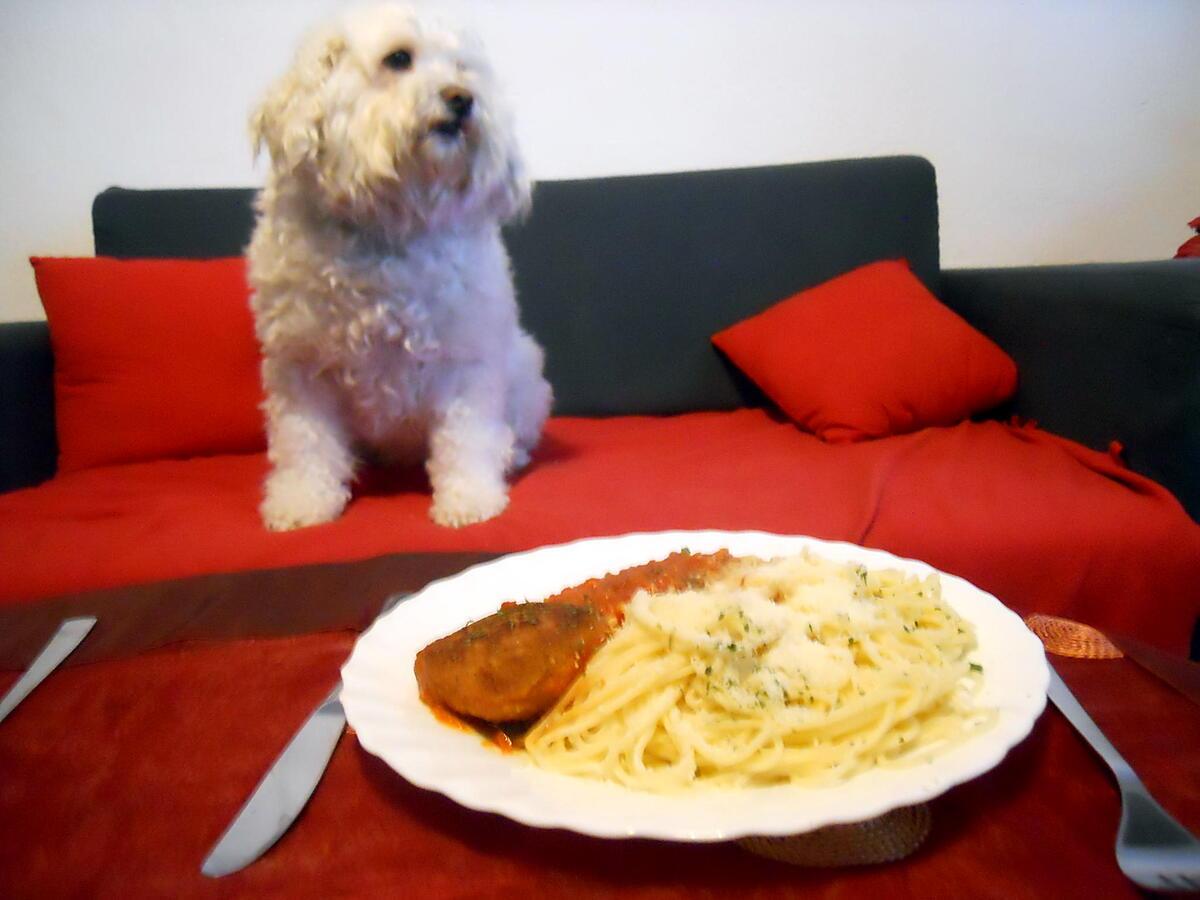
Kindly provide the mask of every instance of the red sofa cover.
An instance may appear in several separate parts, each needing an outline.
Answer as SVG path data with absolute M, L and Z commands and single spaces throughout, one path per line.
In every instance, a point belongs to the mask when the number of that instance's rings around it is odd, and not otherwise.
M 1019 597 L 1024 607 L 1071 617 L 1183 653 L 1200 607 L 1200 528 L 1163 487 L 1126 469 L 1114 455 L 1099 453 L 1030 426 L 973 421 L 849 445 L 829 445 L 764 409 L 663 417 L 553 418 L 532 464 L 514 479 L 509 508 L 495 520 L 453 531 L 428 520 L 429 489 L 422 471 L 365 472 L 347 512 L 335 523 L 287 533 L 265 531 L 257 514 L 260 485 L 268 466 L 262 453 L 112 465 L 61 474 L 41 486 L 0 495 L 0 603 L 19 603 L 54 595 L 199 574 L 363 558 L 401 551 L 510 551 L 598 535 L 671 529 L 761 530 L 848 541 L 918 559 L 964 577 L 1003 600 Z

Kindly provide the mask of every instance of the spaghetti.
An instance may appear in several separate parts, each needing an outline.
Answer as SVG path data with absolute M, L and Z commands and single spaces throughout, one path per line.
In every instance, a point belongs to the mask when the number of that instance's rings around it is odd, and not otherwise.
M 525 735 L 524 748 L 535 765 L 559 772 L 620 783 L 635 789 L 663 792 L 698 786 L 740 787 L 789 783 L 821 784 L 841 781 L 874 766 L 904 765 L 923 760 L 989 726 L 995 714 L 974 704 L 982 669 L 968 658 L 975 647 L 973 628 L 943 601 L 937 575 L 919 578 L 894 570 L 874 570 L 804 554 L 767 561 L 748 558 L 734 561 L 700 587 L 663 593 L 637 592 L 625 609 L 625 620 L 564 695 Z

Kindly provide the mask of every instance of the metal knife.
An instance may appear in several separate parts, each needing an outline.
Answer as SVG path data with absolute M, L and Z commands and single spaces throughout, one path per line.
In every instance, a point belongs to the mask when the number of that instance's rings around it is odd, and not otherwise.
M 308 718 L 261 780 L 230 825 L 214 846 L 202 864 L 201 871 L 205 876 L 218 877 L 238 871 L 256 860 L 275 844 L 290 827 L 304 807 L 322 777 L 346 724 L 345 714 L 340 701 L 341 681 Z M 391 596 L 382 606 L 379 617 L 412 594 L 400 593 Z
M 63 620 L 56 632 L 18 680 L 0 700 L 0 723 L 85 639 L 97 620 L 94 615 Z

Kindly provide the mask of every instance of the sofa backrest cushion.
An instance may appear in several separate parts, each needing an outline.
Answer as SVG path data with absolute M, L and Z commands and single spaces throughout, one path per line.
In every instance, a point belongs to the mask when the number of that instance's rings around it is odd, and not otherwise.
M 531 216 L 506 230 L 524 322 L 546 349 L 547 375 L 556 392 L 555 413 L 576 415 L 661 414 L 762 404 L 762 394 L 711 346 L 710 335 L 800 290 L 876 259 L 905 258 L 925 285 L 937 292 L 939 271 L 936 185 L 932 165 L 917 157 L 893 157 L 740 169 L 546 182 L 536 184 Z M 228 255 L 246 245 L 253 222 L 251 190 L 109 190 L 97 196 L 92 210 L 97 254 L 120 257 L 199 257 Z

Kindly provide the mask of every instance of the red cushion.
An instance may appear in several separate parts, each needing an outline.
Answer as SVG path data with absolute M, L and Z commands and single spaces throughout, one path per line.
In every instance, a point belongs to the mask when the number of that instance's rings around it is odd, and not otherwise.
M 938 301 L 901 260 L 870 263 L 789 298 L 712 336 L 713 343 L 797 424 L 830 442 L 847 442 L 910 432 L 931 425 L 950 425 L 1006 400 L 1015 391 L 1017 371 L 1014 362 L 995 344 Z
M 60 473 L 113 463 L 261 449 L 264 445 L 258 348 L 254 335 L 243 260 L 119 260 L 107 258 L 33 258 L 32 263 L 48 320 L 55 361 L 54 378 Z
M 460 529 L 441 528 L 429 520 L 430 489 L 420 466 L 389 473 L 369 473 L 340 519 L 327 525 L 283 533 L 266 532 L 256 512 L 267 463 L 264 453 L 128 464 L 68 473 L 36 488 L 0 495 L 0 560 L 22 561 L 0 569 L 0 605 L 40 596 L 197 574 L 371 557 L 399 551 L 509 551 L 596 535 L 672 529 L 755 529 L 849 541 L 924 560 L 1031 610 L 1070 616 L 1182 651 L 1200 605 L 1200 529 L 1164 488 L 1123 468 L 1114 458 L 1040 431 L 989 421 L 846 445 L 828 444 L 761 409 L 670 417 L 552 418 L 532 465 L 514 478 L 509 508 L 494 520 Z

